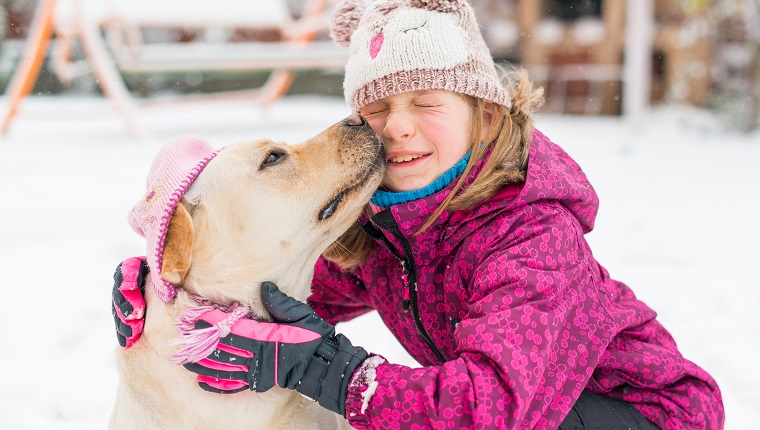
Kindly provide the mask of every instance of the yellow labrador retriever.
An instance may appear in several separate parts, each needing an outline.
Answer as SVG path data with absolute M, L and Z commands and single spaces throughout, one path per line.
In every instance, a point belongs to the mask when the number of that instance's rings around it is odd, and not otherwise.
M 347 421 L 294 391 L 276 387 L 264 393 L 248 391 L 227 395 L 206 392 L 198 386 L 195 374 L 169 360 L 178 348 L 169 343 L 180 336 L 176 327 L 177 319 L 186 308 L 197 305 L 197 296 L 223 306 L 240 303 L 264 320 L 268 318 L 260 302 L 260 286 L 263 281 L 273 281 L 288 295 L 303 301 L 309 296 L 313 268 L 320 254 L 354 222 L 382 179 L 385 163 L 382 145 L 366 123 L 356 116 L 336 124 L 302 144 L 287 145 L 265 140 L 228 146 L 209 162 L 185 192 L 171 217 L 163 248 L 161 278 L 177 288 L 175 297 L 167 303 L 159 297 L 149 280 L 145 292 L 147 307 L 143 336 L 130 348 L 117 350 L 120 381 L 110 423 L 111 429 L 326 429 L 349 428 Z

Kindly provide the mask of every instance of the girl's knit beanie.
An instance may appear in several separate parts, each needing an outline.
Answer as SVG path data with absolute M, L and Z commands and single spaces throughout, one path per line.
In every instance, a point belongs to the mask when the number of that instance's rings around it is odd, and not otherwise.
M 347 102 L 356 112 L 367 104 L 392 95 L 409 91 L 437 89 L 453 91 L 496 103 L 509 108 L 511 104 L 509 95 L 502 84 L 491 55 L 483 39 L 472 8 L 466 0 L 344 0 L 334 12 L 330 21 L 330 33 L 334 41 L 349 48 L 349 56 L 345 69 L 344 93 Z

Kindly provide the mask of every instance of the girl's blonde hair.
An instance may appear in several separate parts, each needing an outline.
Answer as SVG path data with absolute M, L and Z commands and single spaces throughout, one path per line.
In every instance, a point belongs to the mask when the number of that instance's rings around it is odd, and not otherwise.
M 504 86 L 511 98 L 511 108 L 486 102 L 482 99 L 461 95 L 471 107 L 471 145 L 472 155 L 450 194 L 426 221 L 417 233 L 425 231 L 444 210 L 466 210 L 494 195 L 507 184 L 525 182 L 533 123 L 533 113 L 543 102 L 543 88 L 534 88 L 524 69 L 513 69 L 504 72 Z M 322 254 L 325 258 L 347 268 L 360 264 L 365 261 L 372 249 L 374 242 L 364 233 L 359 225 L 356 223 Z M 472 169 L 491 150 L 491 154 L 478 175 L 469 186 L 463 188 L 465 180 Z M 483 116 L 490 112 L 491 122 L 487 138 L 481 141 L 481 130 L 483 126 Z

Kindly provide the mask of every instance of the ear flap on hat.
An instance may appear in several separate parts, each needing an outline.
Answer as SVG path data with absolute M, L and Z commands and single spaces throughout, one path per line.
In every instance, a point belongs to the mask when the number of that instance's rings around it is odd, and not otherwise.
M 463 7 L 466 0 L 411 0 L 411 5 L 414 7 L 427 9 L 433 11 L 448 13 L 457 11 Z
M 186 274 L 190 267 L 194 233 L 192 219 L 188 211 L 185 207 L 185 203 L 183 199 L 177 206 L 169 223 L 164 243 L 164 250 L 162 260 L 161 278 L 175 285 L 179 285 L 183 281 Z
M 330 35 L 333 40 L 341 46 L 348 47 L 350 43 L 351 36 L 358 27 L 360 21 L 371 1 L 372 0 L 345 0 L 334 10 L 329 23 Z

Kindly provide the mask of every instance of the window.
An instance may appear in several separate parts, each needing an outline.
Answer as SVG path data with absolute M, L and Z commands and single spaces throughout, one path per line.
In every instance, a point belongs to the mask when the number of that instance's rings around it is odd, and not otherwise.
M 601 17 L 602 7 L 602 0 L 545 0 L 544 5 L 544 16 L 566 21 L 573 21 L 583 17 Z

